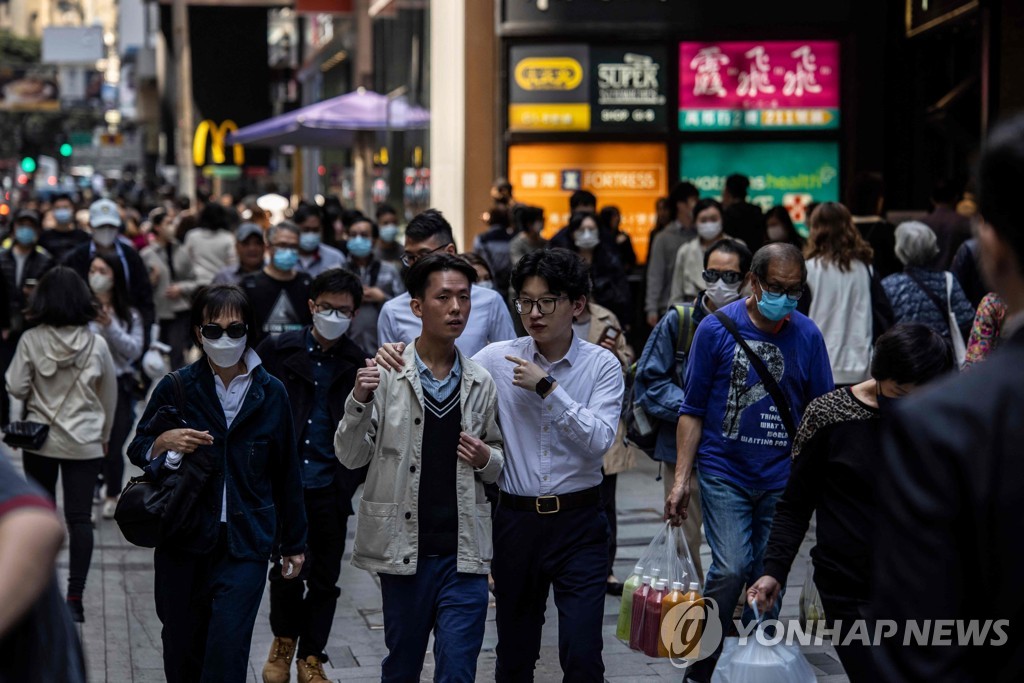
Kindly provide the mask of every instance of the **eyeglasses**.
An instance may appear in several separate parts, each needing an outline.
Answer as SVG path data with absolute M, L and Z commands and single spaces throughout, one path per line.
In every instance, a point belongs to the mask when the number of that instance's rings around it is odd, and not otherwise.
M 240 322 L 233 322 L 226 329 L 215 323 L 208 323 L 201 326 L 200 331 L 203 337 L 212 340 L 216 340 L 221 338 L 226 333 L 229 338 L 234 339 L 239 339 L 247 335 L 247 324 Z
M 352 308 L 349 307 L 335 308 L 327 304 L 315 304 L 314 307 L 317 313 L 329 315 L 338 315 L 347 318 L 351 318 L 354 312 Z
M 777 295 L 782 295 L 783 294 L 792 301 L 797 301 L 802 297 L 804 290 L 802 284 L 798 287 L 790 289 L 786 289 L 778 285 L 765 283 L 758 278 L 758 281 L 763 291 L 765 291 Z
M 514 300 L 516 311 L 520 314 L 530 314 L 533 310 L 534 306 L 536 305 L 541 315 L 548 315 L 553 313 L 559 301 L 568 299 L 567 295 L 560 297 L 545 297 L 537 300 L 533 300 L 528 298 L 518 298 Z
M 299 245 L 295 244 L 270 243 L 269 246 L 275 249 L 297 249 Z
M 733 285 L 737 284 L 743 280 L 743 274 L 737 271 L 730 271 L 710 270 L 703 270 L 702 277 L 706 283 L 711 284 L 721 280 L 727 285 Z
M 449 245 L 445 244 L 434 249 L 423 251 L 417 254 L 413 254 L 408 252 L 403 253 L 401 260 L 405 266 L 412 266 L 420 259 L 446 248 Z

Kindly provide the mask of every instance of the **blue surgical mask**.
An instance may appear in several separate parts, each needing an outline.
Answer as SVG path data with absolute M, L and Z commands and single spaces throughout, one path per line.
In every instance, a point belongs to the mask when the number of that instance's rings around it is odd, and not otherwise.
M 321 233 L 301 233 L 299 244 L 301 250 L 305 252 L 311 252 L 317 250 L 321 243 Z
M 347 246 L 349 254 L 357 258 L 362 258 L 368 256 L 372 250 L 373 244 L 370 238 L 363 236 L 356 236 L 348 239 Z
M 17 243 L 24 246 L 28 246 L 34 244 L 37 238 L 35 229 L 30 226 L 16 226 L 14 238 Z
M 278 248 L 274 250 L 273 259 L 273 264 L 276 269 L 283 271 L 290 271 L 294 269 L 298 262 L 298 253 L 296 249 L 290 248 Z
M 53 210 L 54 218 L 58 224 L 65 224 L 70 223 L 73 217 L 73 213 L 71 209 L 65 208 L 57 208 Z
M 391 243 L 395 242 L 398 234 L 398 226 L 394 224 L 383 224 L 379 229 L 380 239 L 385 242 Z
M 798 301 L 790 299 L 786 294 L 776 294 L 762 290 L 761 298 L 757 303 L 758 308 L 763 315 L 770 320 L 775 321 L 781 321 L 793 312 L 798 305 Z

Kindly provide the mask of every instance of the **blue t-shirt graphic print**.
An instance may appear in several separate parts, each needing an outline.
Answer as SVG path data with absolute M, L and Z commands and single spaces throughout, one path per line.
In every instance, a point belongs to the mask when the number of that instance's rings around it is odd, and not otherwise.
M 791 443 L 776 406 L 746 354 L 725 327 L 712 315 L 697 328 L 685 377 L 685 397 L 679 413 L 703 418 L 703 427 L 696 464 L 706 474 L 722 477 L 741 486 L 758 490 L 778 490 L 784 488 L 788 479 Z M 805 407 L 812 399 L 833 389 L 831 369 L 821 333 L 811 320 L 795 311 L 777 334 L 762 333 L 749 319 L 744 299 L 724 307 L 721 311 L 734 321 L 741 335 L 755 353 L 760 356 L 786 396 L 795 419 L 799 420 Z

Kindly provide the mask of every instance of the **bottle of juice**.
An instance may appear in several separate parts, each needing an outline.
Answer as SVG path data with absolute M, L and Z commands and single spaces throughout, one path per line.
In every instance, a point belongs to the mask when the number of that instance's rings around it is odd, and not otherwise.
M 633 592 L 631 611 L 631 622 L 629 634 L 629 645 L 632 650 L 641 650 L 641 631 L 644 618 L 646 599 L 650 589 L 652 576 L 643 576 L 641 585 Z
M 660 639 L 660 629 L 663 599 L 666 594 L 667 580 L 661 579 L 652 588 L 647 597 L 643 627 L 642 641 L 644 653 L 651 657 L 658 657 L 658 643 Z
M 696 659 L 700 652 L 700 641 L 703 631 L 703 619 L 704 611 L 699 609 L 687 610 L 687 617 L 682 624 L 685 659 Z M 698 582 L 690 582 L 688 591 L 683 595 L 683 601 L 691 604 L 701 600 Z
M 674 607 L 684 602 L 685 590 L 684 584 L 680 582 L 673 582 L 671 588 L 673 589 L 663 598 L 661 607 L 662 613 L 661 623 L 659 627 L 658 652 L 658 657 L 678 657 L 681 653 L 670 650 L 662 635 L 662 630 L 667 616 Z
M 633 594 L 636 589 L 641 585 L 643 568 L 638 564 L 634 569 L 633 575 L 629 576 L 623 585 L 623 590 L 620 607 L 620 613 L 617 625 L 616 635 L 619 639 L 628 643 L 630 639 L 630 629 L 632 616 Z

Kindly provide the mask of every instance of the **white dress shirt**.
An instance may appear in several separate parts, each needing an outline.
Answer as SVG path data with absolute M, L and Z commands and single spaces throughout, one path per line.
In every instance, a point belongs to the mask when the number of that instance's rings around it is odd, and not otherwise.
M 263 362 L 253 349 L 248 347 L 243 357 L 247 372 L 232 379 L 226 387 L 220 377 L 214 372 L 214 380 L 217 397 L 224 411 L 226 426 L 230 428 L 235 418 L 240 411 L 251 384 L 252 372 Z M 174 451 L 167 451 L 164 465 L 170 469 L 177 469 L 180 465 L 183 455 Z M 225 524 L 227 520 L 226 505 L 226 479 L 222 493 L 222 507 L 220 521 Z
M 553 363 L 540 354 L 530 336 L 489 345 L 472 358 L 491 373 L 497 387 L 499 420 L 505 441 L 505 464 L 499 480 L 500 489 L 508 494 L 526 496 L 562 495 L 591 488 L 602 483 L 602 458 L 613 444 L 621 410 L 624 385 L 620 361 L 610 351 L 585 341 L 574 334 L 569 350 L 563 358 Z M 557 388 L 543 400 L 537 393 L 513 385 L 513 363 L 505 359 L 505 355 L 512 355 L 535 363 L 557 380 Z
M 471 309 L 464 331 L 456 341 L 456 346 L 467 356 L 471 357 L 490 343 L 514 339 L 516 335 L 509 311 L 502 296 L 495 291 L 473 285 L 471 289 Z M 378 317 L 378 339 L 381 344 L 403 342 L 408 345 L 421 335 L 422 324 L 410 308 L 411 295 L 407 292 L 392 299 L 384 304 Z

